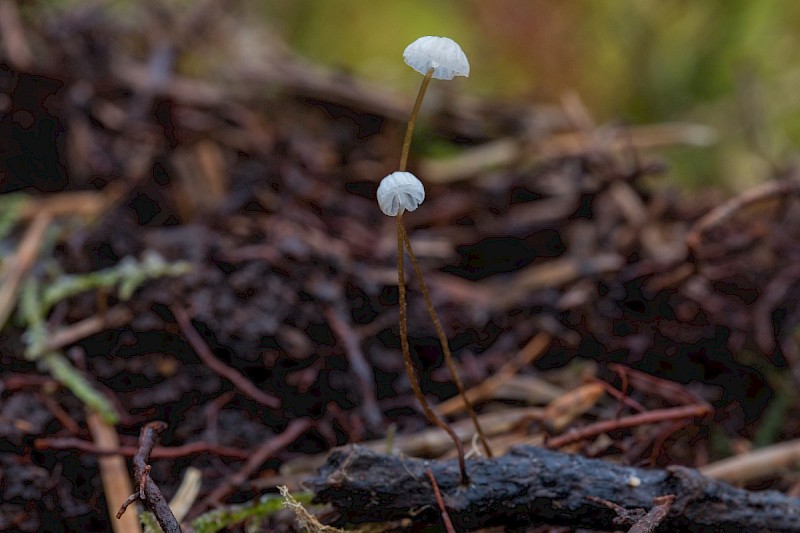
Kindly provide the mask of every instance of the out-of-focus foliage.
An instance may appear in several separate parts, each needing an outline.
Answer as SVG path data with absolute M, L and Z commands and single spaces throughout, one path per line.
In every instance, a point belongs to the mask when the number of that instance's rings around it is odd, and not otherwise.
M 447 35 L 461 44 L 473 65 L 470 80 L 460 80 L 458 90 L 492 98 L 555 103 L 567 91 L 576 90 L 600 123 L 617 118 L 637 123 L 682 120 L 698 121 L 716 127 L 721 135 L 717 148 L 682 150 L 672 153 L 678 179 L 700 185 L 711 180 L 736 188 L 764 179 L 772 169 L 769 163 L 787 164 L 800 140 L 800 99 L 794 83 L 800 76 L 800 3 L 790 0 L 608 0 L 404 0 L 400 2 L 376 2 L 369 0 L 242 0 L 230 3 L 230 12 L 241 15 L 241 25 L 261 25 L 281 35 L 295 50 L 312 60 L 412 92 L 418 82 L 401 60 L 403 47 L 421 35 Z M 43 0 L 38 6 L 65 9 L 80 4 L 79 0 Z M 187 0 L 149 0 L 153 4 L 179 10 L 193 4 Z M 129 0 L 104 0 L 122 15 L 134 3 Z M 194 62 L 181 63 L 196 73 L 204 70 Z M 213 45 L 200 54 L 214 62 Z
M 716 127 L 721 134 L 717 149 L 675 151 L 676 172 L 686 181 L 700 185 L 708 179 L 735 187 L 762 180 L 770 170 L 766 159 L 785 164 L 800 139 L 800 100 L 792 88 L 800 73 L 800 4 L 789 0 L 711 0 L 705 1 L 619 0 L 604 2 L 591 1 L 505 0 L 371 2 L 367 0 L 305 0 L 266 8 L 294 48 L 310 58 L 404 87 L 418 82 L 398 59 L 406 43 L 424 34 L 451 36 L 462 44 L 472 64 L 472 76 L 459 89 L 498 98 L 557 101 L 563 93 L 574 88 L 600 121 L 620 118 L 637 123 L 677 120 L 696 120 Z

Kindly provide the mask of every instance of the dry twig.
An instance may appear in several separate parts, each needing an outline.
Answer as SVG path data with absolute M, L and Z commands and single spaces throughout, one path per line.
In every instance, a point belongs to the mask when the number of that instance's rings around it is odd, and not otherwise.
M 277 408 L 282 404 L 280 398 L 264 392 L 256 387 L 253 383 L 235 369 L 224 364 L 215 357 L 208 346 L 191 323 L 188 315 L 183 309 L 177 306 L 173 306 L 172 311 L 183 333 L 201 360 L 212 370 L 221 376 L 227 379 L 240 391 L 247 396 L 266 407 Z
M 800 459 L 800 438 L 786 442 L 778 443 L 743 454 L 727 458 L 708 465 L 700 469 L 704 475 L 731 483 L 741 484 L 774 475 L 779 471 L 796 465 Z
M 160 435 L 167 427 L 166 423 L 157 421 L 146 424 L 140 432 L 139 449 L 133 460 L 134 468 L 134 478 L 140 490 L 130 495 L 116 514 L 117 519 L 121 518 L 130 504 L 142 499 L 155 516 L 164 533 L 181 533 L 181 528 L 159 488 L 149 476 L 150 467 L 148 463 L 150 454 Z
M 203 507 L 208 508 L 221 504 L 226 497 L 243 483 L 269 458 L 293 442 L 314 425 L 310 419 L 293 419 L 283 432 L 266 441 L 258 448 L 252 452 L 244 465 L 234 474 L 218 485 L 206 498 L 203 503 Z
M 571 430 L 562 435 L 548 440 L 546 445 L 553 450 L 571 443 L 614 430 L 667 421 L 706 416 L 712 411 L 707 404 L 692 405 L 655 410 L 616 419 L 597 422 L 581 428 Z
M 125 459 L 117 455 L 110 455 L 98 458 L 98 464 L 109 516 L 114 516 L 118 502 L 125 501 L 126 497 L 133 493 L 127 466 Z M 89 411 L 87 415 L 87 423 L 92 434 L 95 442 L 99 447 L 116 448 L 120 444 L 116 429 L 107 423 L 96 413 Z M 129 513 L 110 523 L 115 533 L 135 533 L 141 531 L 139 520 L 135 513 Z
M 653 510 L 655 498 L 674 494 L 675 502 L 659 526 L 659 531 L 693 533 L 708 531 L 769 531 L 773 533 L 794 533 L 800 530 L 800 500 L 775 492 L 750 492 L 703 476 L 694 470 L 676 466 L 666 470 L 637 468 L 520 445 L 502 457 L 473 459 L 469 462 L 471 485 L 461 487 L 459 470 L 455 461 L 428 461 L 380 454 L 357 446 L 336 450 L 310 483 L 320 502 L 331 504 L 339 514 L 341 522 L 357 523 L 394 520 L 411 517 L 417 525 L 436 523 L 439 517 L 431 484 L 425 473 L 428 468 L 436 478 L 455 530 L 467 531 L 499 525 L 509 528 L 530 524 L 532 519 L 549 524 L 609 530 L 616 529 L 617 512 L 589 497 L 604 499 L 630 512 Z

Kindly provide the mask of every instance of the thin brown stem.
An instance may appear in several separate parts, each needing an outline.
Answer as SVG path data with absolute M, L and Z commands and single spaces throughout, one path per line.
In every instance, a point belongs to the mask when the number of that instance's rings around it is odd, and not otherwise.
M 437 482 L 431 470 L 426 468 L 426 473 L 430 479 L 431 483 L 437 503 L 441 512 L 441 517 L 447 533 L 455 533 L 455 530 L 447 510 Z
M 417 117 L 426 91 L 434 70 L 432 67 L 426 74 L 421 84 L 407 127 L 404 139 L 398 171 L 405 171 L 406 169 L 412 139 Z
M 463 485 L 467 485 L 469 479 L 466 470 L 465 455 L 462 443 L 452 428 L 443 420 L 437 416 L 427 401 L 421 389 L 414 370 L 411 358 L 407 332 L 407 323 L 406 310 L 407 306 L 406 291 L 404 276 L 404 238 L 406 234 L 403 225 L 402 212 L 397 217 L 397 264 L 399 299 L 399 319 L 401 347 L 406 370 L 412 389 L 426 416 L 432 423 L 448 433 L 457 448 L 459 465 Z
M 145 425 L 140 432 L 138 450 L 133 459 L 134 476 L 139 489 L 124 502 L 116 515 L 117 519 L 121 517 L 129 505 L 140 499 L 144 501 L 149 510 L 154 514 L 162 530 L 166 533 L 181 533 L 182 529 L 165 498 L 156 484 L 149 475 L 150 469 L 149 461 L 151 453 L 162 433 L 167 427 L 166 423 L 159 421 L 154 421 Z
M 411 246 L 410 241 L 403 225 L 399 223 L 398 230 L 401 234 L 406 249 L 411 259 L 413 267 L 420 285 L 427 309 L 437 334 L 446 363 L 468 412 L 484 449 L 488 457 L 494 457 L 473 407 L 467 396 L 450 349 L 448 340 L 445 334 L 438 315 L 435 310 L 419 264 Z

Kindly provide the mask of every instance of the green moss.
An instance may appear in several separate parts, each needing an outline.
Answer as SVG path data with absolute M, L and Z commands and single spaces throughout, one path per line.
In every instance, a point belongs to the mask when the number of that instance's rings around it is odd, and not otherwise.
M 60 274 L 45 284 L 33 275 L 23 284 L 18 303 L 18 312 L 22 325 L 25 329 L 26 358 L 37 363 L 40 370 L 48 373 L 84 402 L 87 407 L 99 413 L 106 422 L 114 425 L 118 420 L 118 414 L 109 400 L 92 386 L 76 368 L 59 352 L 47 349 L 47 341 L 50 335 L 46 322 L 50 310 L 58 303 L 69 297 L 91 290 L 101 288 L 115 291 L 123 301 L 129 299 L 135 290 L 148 280 L 165 276 L 178 276 L 188 271 L 189 266 L 186 262 L 168 263 L 156 253 L 146 253 L 141 261 L 131 258 L 125 258 L 115 267 L 86 274 L 76 275 Z

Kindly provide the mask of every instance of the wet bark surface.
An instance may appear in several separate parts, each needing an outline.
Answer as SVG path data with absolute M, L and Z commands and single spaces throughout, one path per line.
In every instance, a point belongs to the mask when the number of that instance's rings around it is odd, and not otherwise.
M 457 530 L 467 531 L 492 526 L 518 527 L 525 525 L 549 524 L 605 530 L 620 529 L 631 517 L 642 516 L 652 508 L 654 499 L 669 495 L 676 496 L 669 512 L 655 531 L 662 532 L 751 531 L 788 533 L 800 531 L 800 500 L 772 491 L 752 492 L 704 477 L 695 470 L 681 467 L 646 469 L 616 465 L 608 462 L 526 446 L 515 447 L 504 457 L 472 459 L 468 463 L 470 485 L 461 486 L 458 467 L 455 461 L 431 461 L 386 455 L 355 446 L 336 450 L 310 483 L 317 495 L 318 501 L 331 504 L 339 514 L 341 523 L 377 522 L 409 518 L 416 523 L 438 523 L 439 513 L 426 469 L 432 470 L 442 494 L 450 517 Z

